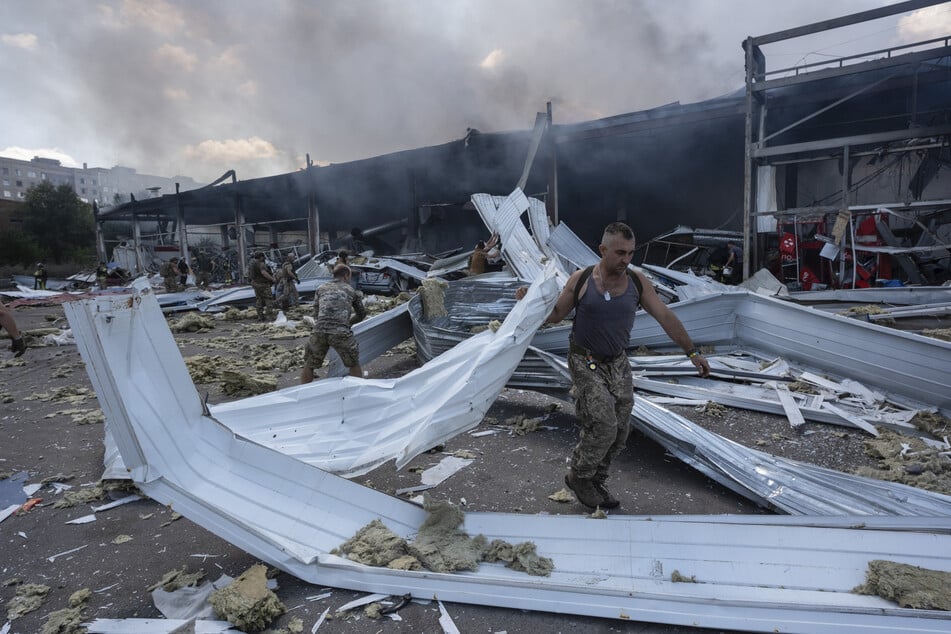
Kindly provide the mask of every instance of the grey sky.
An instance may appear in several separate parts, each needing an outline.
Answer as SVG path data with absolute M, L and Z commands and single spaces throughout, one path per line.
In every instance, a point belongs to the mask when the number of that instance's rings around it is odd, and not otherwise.
M 551 99 L 556 123 L 586 120 L 677 102 L 689 103 L 740 89 L 743 79 L 742 39 L 888 4 L 882 0 L 333 0 L 319 2 L 230 0 L 116 0 L 82 1 L 35 0 L 0 2 L 0 75 L 6 79 L 0 106 L 0 155 L 30 159 L 35 153 L 62 159 L 65 164 L 110 167 L 118 163 L 161 176 L 188 175 L 206 182 L 233 168 L 242 180 L 301 168 L 307 151 L 316 162 L 340 162 L 462 138 L 467 127 L 496 131 L 528 128 Z M 925 10 L 925 15 L 890 18 L 765 49 L 771 68 L 951 33 L 951 3 Z

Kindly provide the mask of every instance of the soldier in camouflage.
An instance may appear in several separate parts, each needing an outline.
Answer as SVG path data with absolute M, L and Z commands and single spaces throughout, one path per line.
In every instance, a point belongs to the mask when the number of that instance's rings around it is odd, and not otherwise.
M 303 366 L 301 374 L 301 384 L 310 383 L 314 378 L 314 370 L 321 367 L 329 349 L 334 348 L 349 371 L 350 376 L 362 377 L 363 373 L 359 361 L 359 350 L 351 326 L 363 320 L 366 316 L 366 311 L 359 293 L 352 288 L 350 267 L 338 263 L 333 269 L 333 280 L 322 285 L 317 289 L 315 300 L 316 324 L 309 340 L 305 345 Z
M 174 257 L 162 264 L 160 268 L 160 273 L 163 278 L 164 285 L 166 292 L 172 293 L 180 290 L 178 283 L 178 257 Z
M 249 280 L 255 294 L 255 304 L 258 321 L 265 321 L 274 308 L 274 302 L 271 289 L 275 281 L 265 261 L 264 252 L 256 251 L 249 267 Z
M 296 285 L 300 280 L 296 273 L 294 265 L 295 259 L 294 254 L 288 254 L 282 266 L 281 282 L 283 286 L 281 296 L 281 304 L 284 309 L 299 305 L 299 297 Z
M 629 420 L 634 403 L 631 371 L 626 351 L 638 304 L 657 320 L 670 338 L 681 347 L 696 367 L 700 376 L 709 376 L 709 363 L 695 348 L 680 320 L 660 299 L 653 287 L 640 272 L 628 272 L 635 245 L 634 233 L 625 223 L 612 223 L 605 229 L 599 248 L 601 259 L 592 269 L 576 271 L 568 280 L 546 323 L 558 323 L 574 309 L 575 313 L 570 339 L 568 362 L 575 389 L 576 414 L 580 421 L 579 441 L 573 451 L 565 483 L 587 507 L 617 508 L 621 503 L 609 492 L 606 484 L 612 459 L 625 447 L 630 429 Z M 525 293 L 525 288 L 517 290 L 516 297 L 521 298 Z

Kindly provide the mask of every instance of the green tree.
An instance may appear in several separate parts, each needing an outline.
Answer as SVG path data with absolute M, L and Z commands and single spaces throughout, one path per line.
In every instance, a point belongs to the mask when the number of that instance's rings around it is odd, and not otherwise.
M 93 214 L 91 205 L 82 202 L 69 185 L 61 185 L 55 188 L 50 182 L 43 182 L 29 189 L 25 197 L 26 211 L 24 222 L 24 231 L 32 236 L 38 245 L 45 260 L 50 260 L 58 264 L 65 261 L 83 262 L 89 259 L 95 252 L 95 234 Z
M 0 264 L 29 267 L 30 272 L 41 257 L 41 252 L 33 236 L 18 230 L 11 230 L 0 233 Z

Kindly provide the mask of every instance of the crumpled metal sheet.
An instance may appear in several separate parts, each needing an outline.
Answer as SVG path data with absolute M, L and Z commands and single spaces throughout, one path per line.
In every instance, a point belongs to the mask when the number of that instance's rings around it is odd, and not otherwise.
M 419 596 L 508 607 L 739 630 L 781 629 L 790 632 L 836 632 L 874 628 L 881 632 L 937 632 L 946 629 L 947 613 L 900 608 L 879 597 L 855 595 L 851 588 L 862 582 L 869 559 L 893 558 L 931 569 L 951 570 L 951 535 L 932 530 L 930 520 L 893 530 L 871 518 L 858 527 L 819 522 L 822 529 L 777 517 L 696 519 L 614 517 L 602 522 L 583 517 L 480 513 L 466 514 L 466 531 L 513 542 L 530 540 L 556 564 L 551 578 L 530 577 L 496 565 L 484 565 L 476 572 L 458 574 L 400 571 L 361 565 L 329 553 L 371 520 L 378 519 L 402 537 L 417 532 L 426 512 L 407 502 L 364 487 L 248 439 L 203 413 L 201 402 L 152 294 L 85 300 L 65 307 L 105 415 L 114 424 L 117 443 L 131 474 L 143 492 L 260 559 L 310 583 L 373 592 Z M 463 396 L 470 383 L 453 367 L 453 377 L 437 386 L 448 392 L 444 422 L 451 425 L 468 416 L 469 404 Z M 531 291 L 512 314 L 526 340 L 535 314 L 550 307 Z M 298 409 L 338 408 L 336 391 L 318 403 L 297 404 Z M 333 383 L 345 391 L 358 380 L 330 379 L 303 388 Z M 417 404 L 396 390 L 389 400 L 413 409 Z M 669 578 L 674 569 L 699 583 L 674 583 Z M 277 393 L 292 398 L 310 390 L 291 388 Z M 379 427 L 389 423 L 374 410 L 370 414 Z M 431 420 L 422 412 L 416 423 L 425 427 Z M 364 381 L 383 391 L 386 381 Z
M 941 517 L 951 525 L 951 497 L 911 486 L 853 475 L 773 455 L 744 446 L 707 430 L 684 417 L 642 398 L 636 398 L 631 424 L 667 449 L 674 456 L 731 490 L 762 505 L 781 512 L 811 516 L 837 515 L 852 516 L 887 515 Z M 550 385 L 570 383 L 566 360 L 534 349 L 534 354 L 546 359 L 553 377 Z M 566 392 L 549 391 L 556 396 L 567 397 Z

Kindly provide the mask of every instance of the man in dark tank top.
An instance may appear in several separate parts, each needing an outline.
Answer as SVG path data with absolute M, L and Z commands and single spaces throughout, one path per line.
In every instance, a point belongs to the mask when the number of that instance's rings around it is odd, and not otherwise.
M 592 269 L 577 271 L 570 277 L 546 322 L 555 323 L 562 321 L 575 308 L 575 314 L 570 339 L 568 362 L 574 385 L 577 416 L 580 420 L 579 441 L 572 453 L 569 472 L 564 482 L 587 507 L 617 508 L 621 503 L 611 495 L 606 485 L 612 460 L 625 447 L 630 429 L 629 419 L 633 408 L 633 388 L 631 370 L 626 351 L 638 304 L 657 320 L 670 338 L 681 347 L 696 367 L 700 376 L 707 377 L 710 371 L 709 363 L 695 348 L 683 325 L 673 312 L 661 301 L 653 287 L 640 273 L 628 270 L 634 252 L 635 240 L 632 230 L 625 224 L 616 222 L 606 226 L 599 248 L 601 259 Z M 523 289 L 518 289 L 517 298 L 524 295 Z

